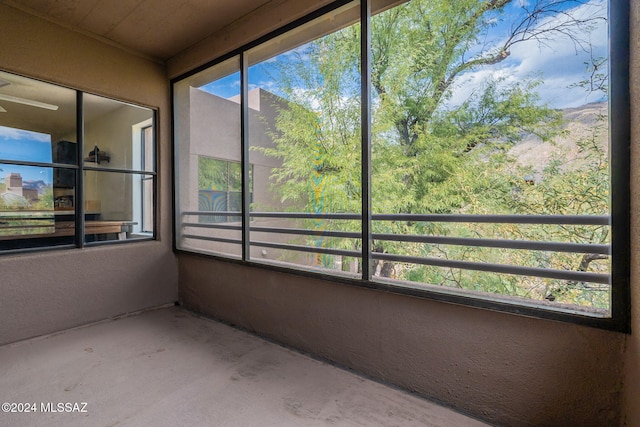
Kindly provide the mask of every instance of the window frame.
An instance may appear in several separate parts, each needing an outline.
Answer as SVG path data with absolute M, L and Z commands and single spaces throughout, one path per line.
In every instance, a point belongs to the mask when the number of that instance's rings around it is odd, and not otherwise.
M 155 196 L 156 192 L 154 175 L 148 175 L 144 174 L 134 178 L 136 182 L 137 189 L 134 187 L 132 196 L 134 201 L 139 201 L 133 205 L 133 219 L 139 221 L 140 226 L 133 229 L 139 229 L 135 234 L 153 236 L 155 228 Z M 156 171 L 156 166 L 154 120 L 152 118 L 139 123 L 134 124 L 132 128 L 133 137 L 132 156 L 135 164 L 139 165 L 139 169 L 144 171 L 151 170 Z M 151 223 L 152 230 L 145 230 L 146 224 L 145 217 L 150 206 L 152 216 Z M 149 206 L 146 206 L 147 195 L 148 190 L 144 184 L 151 181 L 151 194 Z M 147 156 L 148 146 L 151 146 L 151 156 Z
M 609 317 L 597 317 L 577 310 L 550 308 L 531 302 L 516 301 L 496 294 L 481 295 L 443 289 L 434 290 L 407 285 L 400 286 L 372 280 L 369 273 L 372 261 L 371 254 L 371 114 L 370 63 L 369 59 L 370 39 L 371 0 L 360 0 L 361 49 L 362 151 L 362 265 L 363 277 L 356 279 L 312 271 L 250 261 L 249 233 L 248 170 L 248 70 L 247 51 L 297 28 L 338 8 L 354 2 L 354 0 L 338 0 L 259 38 L 179 76 L 171 79 L 172 126 L 175 131 L 177 110 L 173 85 L 195 74 L 235 57 L 240 56 L 241 100 L 241 135 L 243 175 L 243 196 L 242 259 L 178 248 L 177 240 L 180 214 L 176 196 L 176 184 L 180 173 L 177 161 L 180 144 L 174 131 L 172 135 L 174 162 L 173 203 L 174 207 L 173 244 L 175 253 L 192 253 L 246 266 L 287 273 L 398 294 L 495 311 L 581 325 L 626 333 L 630 332 L 630 150 L 630 112 L 629 73 L 630 49 L 629 0 L 609 0 L 609 64 L 610 86 L 609 99 L 610 201 L 611 253 L 611 301 Z
M 74 92 L 76 97 L 75 108 L 76 137 L 75 148 L 76 163 L 66 164 L 53 162 L 45 163 L 40 162 L 7 160 L 0 159 L 0 163 L 27 166 L 46 167 L 55 170 L 73 170 L 75 174 L 74 180 L 75 206 L 72 214 L 75 225 L 75 231 L 72 243 L 56 245 L 37 245 L 21 248 L 0 250 L 0 256 L 18 253 L 26 253 L 62 249 L 81 249 L 85 247 L 109 244 L 124 244 L 144 241 L 157 240 L 157 218 L 158 206 L 157 194 L 158 184 L 157 159 L 158 137 L 157 122 L 158 110 L 152 107 L 138 104 L 77 89 L 53 82 L 1 69 L 5 73 L 70 90 Z M 147 236 L 133 239 L 87 242 L 85 235 L 85 203 L 84 188 L 86 171 L 105 172 L 135 175 L 150 176 L 153 181 L 153 225 L 154 229 L 152 233 L 136 233 Z M 150 164 L 153 169 L 147 171 L 130 168 L 109 168 L 97 166 L 86 166 L 84 148 L 84 98 L 85 94 L 116 102 L 149 110 L 151 117 L 147 126 L 152 128 L 151 139 L 154 154 Z M 19 239 L 7 239 L 11 242 Z

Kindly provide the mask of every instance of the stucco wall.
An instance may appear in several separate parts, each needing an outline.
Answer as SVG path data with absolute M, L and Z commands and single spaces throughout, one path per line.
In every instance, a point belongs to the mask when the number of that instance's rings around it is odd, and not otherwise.
M 180 255 L 180 299 L 187 307 L 338 363 L 376 378 L 395 384 L 501 425 L 527 426 L 613 426 L 618 424 L 621 377 L 620 355 L 623 350 L 624 335 L 568 324 L 529 318 L 396 295 L 335 283 L 186 255 Z
M 273 31 L 296 19 L 300 18 L 321 7 L 329 4 L 332 0 L 273 0 L 225 28 L 221 31 L 205 39 L 171 59 L 167 63 L 167 70 L 169 77 L 173 78 L 190 71 L 199 66 Z
M 50 251 L 46 253 L 15 255 L 0 255 L 0 344 L 44 334 L 138 310 L 171 302 L 177 300 L 177 262 L 171 250 L 171 187 L 169 91 L 164 66 L 40 19 L 32 17 L 0 3 L 0 68 L 93 93 L 159 109 L 160 206 L 159 241 L 94 248 Z

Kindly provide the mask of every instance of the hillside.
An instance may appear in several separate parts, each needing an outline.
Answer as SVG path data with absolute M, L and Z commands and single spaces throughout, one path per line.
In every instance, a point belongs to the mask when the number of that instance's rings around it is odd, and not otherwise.
M 509 152 L 516 160 L 516 165 L 533 167 L 536 176 L 541 172 L 554 156 L 565 153 L 566 162 L 563 167 L 569 169 L 580 167 L 582 160 L 577 142 L 581 140 L 588 139 L 593 136 L 599 117 L 605 116 L 603 125 L 596 135 L 598 144 L 604 151 L 608 153 L 608 134 L 606 124 L 606 116 L 608 112 L 608 107 L 606 102 L 586 104 L 580 107 L 562 110 L 565 122 L 563 134 L 554 138 L 553 140 L 544 142 L 539 137 L 532 135 L 527 136 L 519 143 L 514 146 Z

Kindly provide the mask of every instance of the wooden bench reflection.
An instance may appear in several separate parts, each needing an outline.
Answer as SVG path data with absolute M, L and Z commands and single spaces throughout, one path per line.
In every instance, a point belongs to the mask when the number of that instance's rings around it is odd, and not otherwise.
M 119 240 L 126 240 L 136 222 L 128 221 L 89 220 L 85 222 L 85 235 L 96 235 L 117 234 Z M 75 221 L 56 221 L 54 231 L 50 233 L 24 234 L 4 235 L 0 236 L 0 240 L 39 238 L 62 237 L 75 235 Z M 35 225 L 30 228 L 40 228 L 47 227 L 46 225 Z

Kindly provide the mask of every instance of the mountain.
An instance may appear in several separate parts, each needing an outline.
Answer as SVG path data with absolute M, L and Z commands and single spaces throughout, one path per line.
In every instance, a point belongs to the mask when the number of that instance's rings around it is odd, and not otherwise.
M 42 195 L 46 188 L 50 187 L 50 184 L 45 183 L 43 180 L 29 180 L 27 181 L 23 181 L 23 188 L 31 189 L 35 189 L 39 192 L 37 193 Z
M 607 124 L 608 106 L 606 102 L 588 104 L 578 107 L 561 110 L 564 118 L 563 133 L 549 141 L 543 141 L 535 135 L 528 135 L 521 141 L 511 148 L 509 152 L 516 160 L 516 165 L 530 167 L 535 171 L 534 175 L 538 176 L 554 157 L 560 156 L 565 159 L 562 167 L 568 169 L 575 169 L 584 163 L 578 144 L 579 140 L 587 140 L 594 137 L 599 147 L 603 149 L 606 155 L 608 151 L 608 129 Z M 603 118 L 602 125 L 598 131 L 594 133 L 598 123 Z

